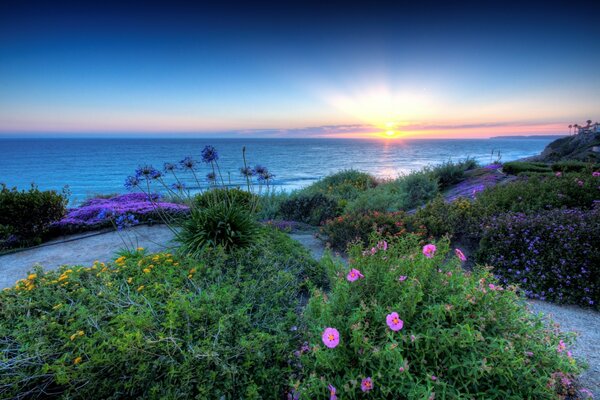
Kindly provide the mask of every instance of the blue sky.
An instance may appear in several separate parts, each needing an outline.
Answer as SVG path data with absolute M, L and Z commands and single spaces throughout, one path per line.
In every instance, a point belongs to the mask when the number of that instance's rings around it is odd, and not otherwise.
M 478 137 L 499 134 L 532 134 L 565 133 L 568 123 L 600 118 L 600 74 L 596 73 L 600 60 L 599 6 L 568 1 L 559 6 L 503 2 L 499 9 L 475 2 L 449 4 L 425 2 L 418 5 L 344 2 L 324 4 L 305 2 L 221 3 L 217 6 L 146 2 L 143 7 L 125 2 L 79 3 L 5 1 L 0 6 L 0 135 L 179 135 L 318 137 L 356 136 L 425 137 Z

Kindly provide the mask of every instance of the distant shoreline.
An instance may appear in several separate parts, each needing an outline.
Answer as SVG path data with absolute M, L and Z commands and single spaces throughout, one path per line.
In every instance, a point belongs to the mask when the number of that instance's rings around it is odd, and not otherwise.
M 562 134 L 564 135 L 537 135 L 521 136 L 515 135 L 497 136 L 491 137 L 488 139 L 557 139 L 568 136 L 570 135 Z

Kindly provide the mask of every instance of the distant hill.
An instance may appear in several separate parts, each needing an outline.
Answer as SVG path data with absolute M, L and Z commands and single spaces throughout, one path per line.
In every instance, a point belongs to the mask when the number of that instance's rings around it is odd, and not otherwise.
M 565 135 L 534 135 L 524 136 L 512 135 L 508 135 L 506 136 L 498 136 L 490 137 L 490 139 L 556 139 L 561 138 L 567 136 Z
M 552 162 L 559 161 L 572 160 L 596 162 L 600 161 L 600 133 L 591 133 L 586 133 L 563 137 L 556 140 L 547 145 L 540 155 L 529 158 L 528 161 Z

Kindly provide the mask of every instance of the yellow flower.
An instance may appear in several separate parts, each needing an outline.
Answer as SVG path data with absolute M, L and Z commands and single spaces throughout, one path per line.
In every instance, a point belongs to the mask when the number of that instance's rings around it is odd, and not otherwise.
M 142 251 L 145 249 L 142 247 L 137 247 L 136 251 L 137 250 L 138 251 Z
M 76 358 L 75 358 L 73 362 L 76 366 L 78 364 L 82 361 L 82 357 L 78 357 Z
M 137 290 L 139 292 L 143 290 L 145 286 L 143 285 L 142 285 L 138 287 Z
M 148 273 L 152 271 L 150 270 L 152 269 L 147 268 L 143 269 L 143 271 L 144 273 Z
M 127 279 L 127 283 L 131 283 L 132 281 L 132 277 L 130 277 Z
M 72 334 L 70 337 L 71 342 L 72 341 L 76 338 L 77 338 L 78 335 L 75 333 L 76 334 Z
M 191 279 L 193 277 L 190 273 L 190 275 L 188 275 L 188 278 Z
M 63 305 L 62 303 L 58 303 L 60 304 L 55 304 L 57 305 L 53 306 L 53 310 L 56 310 L 62 307 Z
M 189 272 L 191 274 L 195 273 L 196 272 L 196 268 L 192 268 Z
M 27 279 L 32 280 L 36 278 L 37 276 L 37 274 L 33 273 L 34 274 L 30 274 Z

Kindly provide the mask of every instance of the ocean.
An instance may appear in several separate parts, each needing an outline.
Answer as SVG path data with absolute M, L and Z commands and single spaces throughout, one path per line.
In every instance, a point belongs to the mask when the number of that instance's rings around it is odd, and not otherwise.
M 544 138 L 510 139 L 457 139 L 367 140 L 333 139 L 110 139 L 0 139 L 0 183 L 26 190 L 33 182 L 41 189 L 61 189 L 67 184 L 70 191 L 70 205 L 75 205 L 95 194 L 124 193 L 124 180 L 140 165 L 151 165 L 160 170 L 165 162 L 178 162 L 189 155 L 199 160 L 204 146 L 210 144 L 218 150 L 220 168 L 227 181 L 229 176 L 234 184 L 242 182 L 239 170 L 242 165 L 242 149 L 245 145 L 248 163 L 252 166 L 259 164 L 265 166 L 275 175 L 274 186 L 278 189 L 288 191 L 304 187 L 329 174 L 344 169 L 355 169 L 371 173 L 382 178 L 392 178 L 413 170 L 451 160 L 458 161 L 471 156 L 484 165 L 495 160 L 499 151 L 503 162 L 539 154 L 552 139 Z M 207 165 L 202 165 L 199 174 L 201 180 L 210 171 Z

